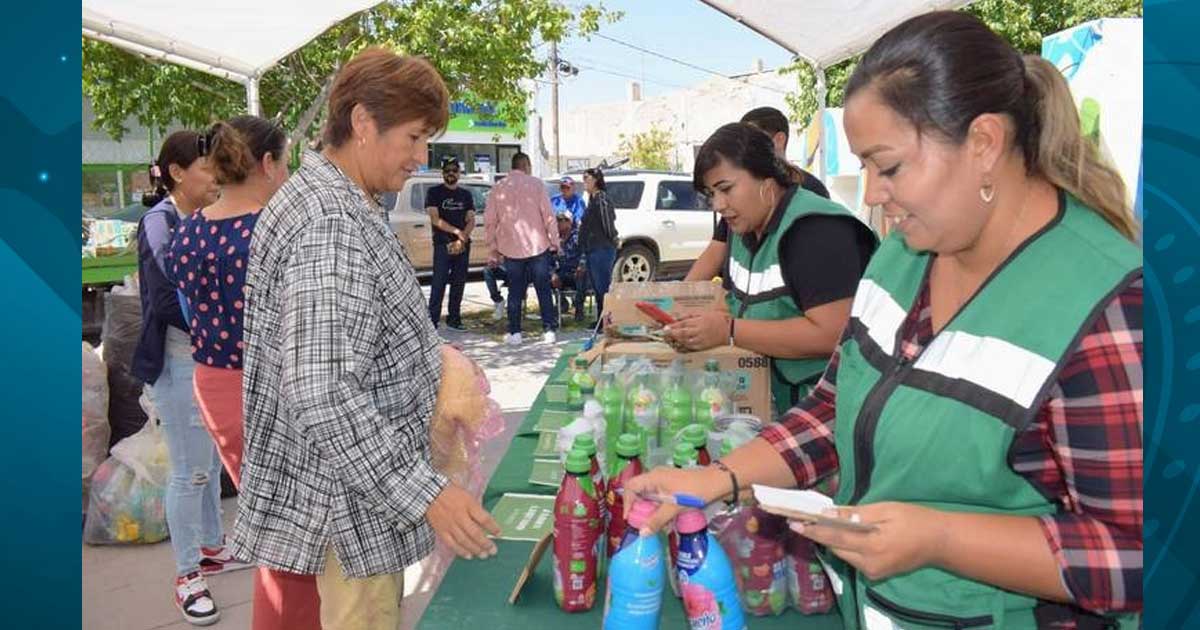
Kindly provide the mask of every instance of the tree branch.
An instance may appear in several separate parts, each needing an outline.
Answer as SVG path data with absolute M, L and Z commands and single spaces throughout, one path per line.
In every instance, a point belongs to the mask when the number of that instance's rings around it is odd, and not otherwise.
M 328 98 L 337 73 L 340 68 L 339 63 L 325 80 L 318 94 L 313 101 L 300 116 L 289 138 L 293 146 L 306 137 L 309 128 L 317 117 Z

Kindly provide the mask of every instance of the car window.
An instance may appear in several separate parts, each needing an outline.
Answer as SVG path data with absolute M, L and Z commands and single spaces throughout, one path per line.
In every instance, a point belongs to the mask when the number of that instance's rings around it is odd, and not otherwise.
M 481 216 L 485 206 L 487 198 L 491 190 L 490 186 L 475 184 L 464 185 L 472 195 L 477 215 Z
M 417 182 L 412 185 L 410 210 L 424 214 L 426 213 L 424 204 L 428 192 L 430 188 L 437 184 L 433 182 Z
M 606 187 L 607 194 L 615 209 L 635 209 L 639 207 L 639 203 L 645 187 L 645 182 L 639 181 L 618 181 L 616 182 L 607 182 Z
M 656 209 L 665 210 L 685 210 L 708 211 L 709 207 L 706 198 L 696 192 L 691 182 L 680 180 L 676 181 L 664 181 L 659 183 L 657 192 Z

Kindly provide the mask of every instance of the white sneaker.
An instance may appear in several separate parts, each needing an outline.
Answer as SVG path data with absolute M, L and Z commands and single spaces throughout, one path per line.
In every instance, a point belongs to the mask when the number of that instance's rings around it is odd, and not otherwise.
M 184 576 L 177 577 L 175 588 L 175 603 L 186 621 L 192 625 L 205 626 L 215 623 L 220 619 L 220 615 L 201 571 L 196 571 Z
M 557 339 L 555 331 L 549 330 L 550 331 L 545 331 L 542 338 L 544 343 L 551 344 L 556 343 Z
M 500 321 L 506 318 L 506 311 L 505 304 L 502 300 L 501 302 L 494 302 L 494 310 L 491 317 L 492 321 Z
M 504 339 L 504 343 L 509 346 L 517 346 L 521 345 L 522 341 L 522 333 L 512 333 L 510 334 L 506 334 Z

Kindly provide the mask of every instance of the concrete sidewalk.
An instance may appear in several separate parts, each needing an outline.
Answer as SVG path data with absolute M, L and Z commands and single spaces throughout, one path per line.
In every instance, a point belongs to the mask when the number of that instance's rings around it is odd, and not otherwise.
M 191 628 L 174 607 L 172 589 L 174 562 L 169 541 L 154 545 L 126 547 L 95 547 L 82 545 L 82 627 L 91 630 L 180 630 Z M 583 333 L 561 334 L 557 344 L 551 345 L 530 339 L 515 349 L 500 344 L 497 324 L 493 329 L 461 332 L 444 330 L 442 334 L 446 340 L 458 345 L 486 371 L 492 387 L 491 395 L 504 411 L 507 431 L 484 449 L 484 473 L 490 477 L 553 365 L 564 342 L 584 337 Z M 249 628 L 251 618 L 252 570 L 210 577 L 208 582 L 222 613 L 222 620 L 212 627 L 237 630 Z M 402 629 L 415 627 L 443 576 L 445 567 L 434 567 L 428 561 L 409 567 L 405 575 L 405 596 Z M 468 283 L 463 306 L 464 312 L 492 308 L 482 281 Z M 224 517 L 227 529 L 231 529 L 236 510 L 236 497 L 223 501 Z

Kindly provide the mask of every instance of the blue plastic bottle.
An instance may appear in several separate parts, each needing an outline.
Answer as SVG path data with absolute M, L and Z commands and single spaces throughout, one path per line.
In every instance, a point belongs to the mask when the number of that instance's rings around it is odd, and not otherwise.
M 627 527 L 620 548 L 610 561 L 603 628 L 607 630 L 658 630 L 665 579 L 665 563 L 662 545 L 658 536 L 641 537 L 638 532 L 655 512 L 657 506 L 652 502 L 638 499 L 632 507 L 627 522 Z
M 700 510 L 686 510 L 676 518 L 676 528 L 679 534 L 679 549 L 675 567 L 687 617 L 691 630 L 746 630 L 745 618 L 741 607 L 731 563 L 717 541 L 707 530 L 707 521 Z

